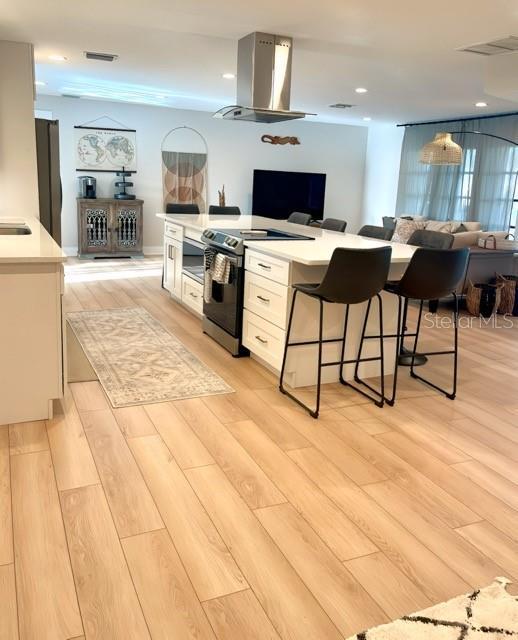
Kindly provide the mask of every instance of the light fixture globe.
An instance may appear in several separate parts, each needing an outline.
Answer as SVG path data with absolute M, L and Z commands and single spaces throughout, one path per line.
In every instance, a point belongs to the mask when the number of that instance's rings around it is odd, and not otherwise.
M 462 162 L 462 148 L 452 140 L 452 133 L 440 132 L 435 134 L 434 140 L 424 145 L 421 150 L 420 155 L 420 162 L 425 164 L 436 165 L 460 165 Z

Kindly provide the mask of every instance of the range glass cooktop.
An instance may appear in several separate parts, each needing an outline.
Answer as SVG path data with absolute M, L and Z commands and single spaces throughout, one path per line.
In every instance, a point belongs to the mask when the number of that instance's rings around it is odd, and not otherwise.
M 281 241 L 294 240 L 313 240 L 315 238 L 289 232 L 282 231 L 275 229 L 206 229 L 202 235 L 202 240 L 207 244 L 223 247 L 236 253 L 242 253 L 244 248 L 244 241 L 277 240 Z
M 314 240 L 314 238 L 289 232 L 272 229 L 224 229 L 218 230 L 228 235 L 237 238 L 242 238 L 248 240 Z

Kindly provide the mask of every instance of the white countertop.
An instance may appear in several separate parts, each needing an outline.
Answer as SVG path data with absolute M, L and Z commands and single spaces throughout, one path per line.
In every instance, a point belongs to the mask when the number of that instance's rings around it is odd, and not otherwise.
M 0 235 L 0 263 L 9 263 L 64 262 L 66 259 L 66 255 L 48 233 L 37 218 L 33 217 L 19 218 L 21 217 L 0 217 L 0 223 L 4 224 L 9 223 L 19 224 L 24 223 L 31 229 L 31 234 L 25 235 Z
M 315 238 L 315 241 L 249 240 L 244 245 L 260 252 L 280 258 L 312 266 L 318 266 L 327 265 L 335 248 L 341 247 L 350 248 L 372 248 L 377 246 L 390 245 L 392 249 L 392 263 L 408 263 L 414 252 L 416 247 L 404 244 L 368 239 L 354 234 L 334 232 L 313 227 L 295 224 L 284 221 L 249 215 L 234 216 L 180 215 L 158 213 L 157 217 L 168 220 L 185 228 L 201 232 L 206 228 L 235 229 L 259 229 L 272 228 L 295 233 Z

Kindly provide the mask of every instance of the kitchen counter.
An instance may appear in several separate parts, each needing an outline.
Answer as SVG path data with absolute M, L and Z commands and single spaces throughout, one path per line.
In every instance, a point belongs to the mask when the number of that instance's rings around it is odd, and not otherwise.
M 224 216 L 157 214 L 159 218 L 170 221 L 184 228 L 200 233 L 207 228 L 238 229 L 260 229 L 273 228 L 315 238 L 315 241 L 250 240 L 245 242 L 245 246 L 268 255 L 310 266 L 324 266 L 328 264 L 334 249 L 338 247 L 355 248 L 369 248 L 389 244 L 392 248 L 392 264 L 407 264 L 416 248 L 405 244 L 385 242 L 361 237 L 355 234 L 341 233 L 257 216 L 244 215 L 238 216 Z
M 31 234 L 25 235 L 0 235 L 0 263 L 60 263 L 66 261 L 66 255 L 48 233 L 37 218 L 33 217 L 20 218 L 8 217 L 0 217 L 0 223 L 12 223 L 17 224 L 24 223 L 31 229 Z
M 24 219 L 1 217 L 0 223 L 23 223 L 31 229 L 31 235 L 0 235 L 0 298 L 2 302 L 0 320 L 0 424 L 18 423 L 52 418 L 53 400 L 63 397 L 65 379 L 63 363 L 64 343 L 62 314 L 63 266 L 66 256 L 42 226 L 37 218 L 29 217 Z
M 164 222 L 164 288 L 169 291 L 172 297 L 198 315 L 203 315 L 203 284 L 194 280 L 183 262 L 198 259 L 193 257 L 197 247 L 202 250 L 201 235 L 205 229 L 276 229 L 314 238 L 314 240 L 245 240 L 242 343 L 261 364 L 278 374 L 281 366 L 294 283 L 321 281 L 335 249 L 339 247 L 363 249 L 389 245 L 393 249 L 389 276 L 389 280 L 398 280 L 402 275 L 415 250 L 412 246 L 364 238 L 357 235 L 340 233 L 257 216 L 224 216 L 157 214 Z M 300 345 L 291 349 L 285 371 L 287 384 L 292 387 L 313 385 L 316 380 L 316 361 L 315 348 L 311 345 Z M 313 339 L 318 333 L 318 310 L 313 299 L 301 295 L 297 300 L 297 311 L 293 322 L 292 341 L 303 342 Z M 366 305 L 352 305 L 350 312 L 346 358 L 356 357 Z M 325 337 L 336 337 L 343 329 L 344 308 L 341 304 L 326 305 L 324 333 Z M 396 329 L 397 297 L 382 291 L 385 332 L 393 335 Z M 385 346 L 385 374 L 392 374 L 395 360 L 395 340 L 387 339 Z M 360 374 L 366 378 L 379 376 L 379 362 L 369 361 L 360 365 Z M 324 344 L 324 360 L 337 361 L 340 356 L 340 343 L 329 343 Z M 333 382 L 339 379 L 338 367 L 326 367 L 322 374 L 324 382 Z M 364 357 L 377 356 L 377 341 L 370 340 L 365 346 Z M 378 333 L 377 314 L 372 313 L 367 328 L 368 333 Z M 348 364 L 344 370 L 345 379 L 354 378 L 354 367 Z

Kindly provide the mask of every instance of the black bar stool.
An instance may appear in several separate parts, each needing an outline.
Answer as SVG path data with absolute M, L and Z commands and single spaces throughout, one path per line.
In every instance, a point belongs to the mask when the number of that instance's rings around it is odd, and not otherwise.
M 418 229 L 413 232 L 408 241 L 407 244 L 424 248 L 437 249 L 451 249 L 455 238 L 452 234 L 423 229 Z M 409 367 L 413 364 L 415 366 L 420 366 L 426 364 L 427 358 L 421 354 L 416 354 L 412 355 L 401 341 L 400 348 L 399 365 Z M 438 307 L 438 300 L 429 300 L 428 305 L 429 311 L 435 313 Z M 408 310 L 408 299 L 406 299 L 403 314 L 403 324 L 406 328 L 406 321 Z
M 340 366 L 340 383 L 351 387 L 380 406 L 383 406 L 384 398 L 383 307 L 380 294 L 387 279 L 391 257 L 391 247 L 384 246 L 370 249 L 356 249 L 338 248 L 334 250 L 330 263 L 321 283 L 313 284 L 295 284 L 289 319 L 285 346 L 281 371 L 279 389 L 308 411 L 312 417 L 318 418 L 320 404 L 321 380 L 322 367 Z M 316 407 L 314 411 L 284 388 L 283 381 L 289 347 L 318 344 L 318 360 Z M 380 356 L 361 358 L 363 339 L 361 340 L 357 359 L 344 360 L 350 305 L 367 302 L 362 332 L 364 337 L 371 308 L 371 302 L 375 296 L 378 300 L 380 333 L 379 338 Z M 318 340 L 289 343 L 296 299 L 299 292 L 318 300 L 320 308 Z M 363 383 L 367 387 L 374 393 L 374 397 L 346 381 L 343 376 L 343 365 L 355 363 L 355 379 L 358 380 L 358 369 L 360 362 L 380 360 L 381 376 L 381 391 L 376 390 Z M 323 339 L 324 302 L 346 305 L 343 336 L 338 338 Z M 322 349 L 323 343 L 342 342 L 340 361 L 322 363 Z
M 166 206 L 166 214 L 186 214 L 199 215 L 200 213 L 199 208 L 197 204 L 177 203 L 168 203 Z
M 322 222 L 320 226 L 321 229 L 330 230 L 340 232 L 345 232 L 347 226 L 347 222 L 343 220 L 332 218 L 325 218 Z
M 291 223 L 303 225 L 309 225 L 311 221 L 311 215 L 306 213 L 298 212 L 292 212 L 288 217 L 287 221 Z
M 455 292 L 466 270 L 469 254 L 468 248 L 446 250 L 442 249 L 417 248 L 400 282 L 387 282 L 385 290 L 398 296 L 398 309 L 397 334 L 384 337 L 396 337 L 396 356 L 391 398 L 384 398 L 391 407 L 395 402 L 397 386 L 399 356 L 405 336 L 414 337 L 413 350 L 405 352 L 410 358 L 410 375 L 437 390 L 450 399 L 455 399 L 457 386 L 458 352 L 458 298 Z M 454 302 L 453 320 L 454 336 L 454 345 L 452 350 L 425 352 L 417 353 L 417 349 L 422 317 L 423 305 L 425 301 L 438 299 L 452 295 Z M 415 373 L 416 358 L 418 356 L 453 355 L 453 383 L 451 392 Z M 415 333 L 407 333 L 403 311 L 407 309 L 409 300 L 417 300 L 420 304 Z M 362 336 L 362 340 L 379 337 L 375 336 Z
M 362 226 L 357 235 L 370 238 L 375 239 L 390 241 L 392 237 L 393 233 L 393 229 L 371 225 Z
M 241 214 L 240 208 L 237 206 L 222 206 L 210 205 L 208 211 L 208 215 L 221 215 L 240 216 Z

